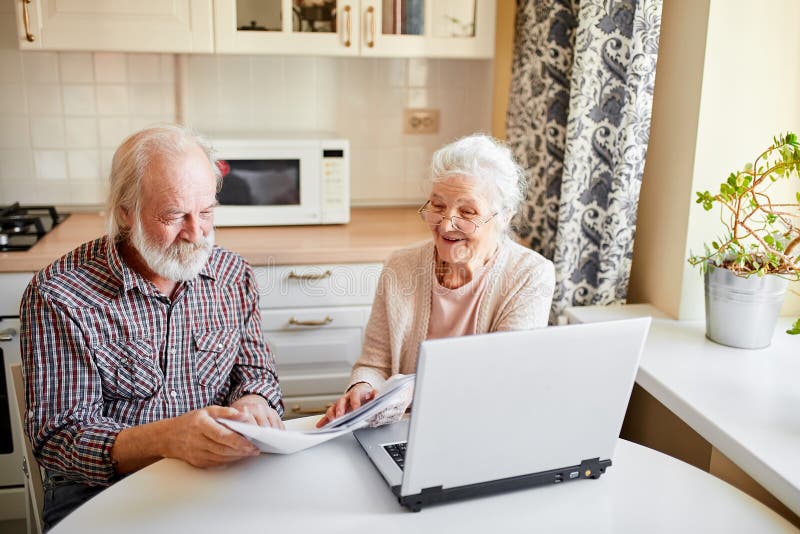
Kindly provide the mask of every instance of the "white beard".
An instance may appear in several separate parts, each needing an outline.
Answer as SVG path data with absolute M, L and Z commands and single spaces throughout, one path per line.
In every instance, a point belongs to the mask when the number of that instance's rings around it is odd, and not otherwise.
M 202 237 L 195 243 L 181 241 L 171 244 L 165 250 L 152 242 L 144 233 L 141 222 L 137 221 L 131 230 L 130 236 L 131 244 L 140 255 L 149 269 L 162 278 L 173 281 L 188 281 L 194 279 L 202 270 L 211 254 L 214 243 L 214 232 L 212 228 L 207 237 Z

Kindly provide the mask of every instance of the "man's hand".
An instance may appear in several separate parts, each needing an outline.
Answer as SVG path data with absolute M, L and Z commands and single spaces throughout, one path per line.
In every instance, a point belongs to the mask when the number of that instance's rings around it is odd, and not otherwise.
M 181 459 L 196 467 L 207 467 L 220 465 L 236 461 L 246 457 L 256 456 L 260 453 L 259 449 L 242 436 L 217 422 L 215 418 L 226 418 L 247 422 L 247 417 L 233 407 L 210 406 L 202 409 L 192 411 L 170 420 L 171 425 L 166 431 L 164 456 Z
M 231 404 L 231 408 L 238 410 L 245 419 L 238 419 L 261 426 L 267 426 L 275 428 L 284 429 L 284 425 L 276 411 L 270 407 L 267 401 L 261 395 L 251 394 L 242 397 L 238 400 Z
M 328 409 L 323 417 L 316 423 L 316 427 L 319 428 L 336 418 L 346 413 L 354 410 L 358 408 L 363 404 L 373 399 L 375 395 L 376 391 L 371 385 L 365 382 L 359 382 L 353 386 Z

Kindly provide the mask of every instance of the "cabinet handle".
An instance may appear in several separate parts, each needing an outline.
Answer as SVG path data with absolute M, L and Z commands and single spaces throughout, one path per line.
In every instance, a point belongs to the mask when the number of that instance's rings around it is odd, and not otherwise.
M 332 323 L 333 319 L 329 316 L 326 316 L 323 320 L 319 320 L 299 321 L 295 317 L 291 317 L 288 321 L 290 325 L 301 326 L 321 326 L 326 325 Z
M 289 279 L 304 280 L 318 280 L 330 277 L 332 274 L 332 270 L 327 270 L 323 273 L 319 274 L 308 273 L 310 274 L 298 274 L 293 271 L 290 272 L 287 278 Z
M 348 5 L 344 6 L 345 30 L 345 34 L 344 47 L 351 47 L 351 7 Z
M 374 47 L 375 41 L 376 30 L 375 21 L 375 10 L 373 6 L 369 6 L 367 9 L 367 15 L 369 18 L 369 27 L 370 33 L 369 38 L 367 41 L 367 46 L 371 48 Z
M 25 32 L 27 41 L 31 42 L 35 42 L 35 37 L 30 31 L 30 26 L 28 10 L 28 5 L 32 0 L 22 0 L 22 14 Z
M 17 334 L 16 330 L 12 328 L 9 328 L 4 330 L 0 331 L 0 341 L 3 342 L 9 341 L 13 341 Z
M 303 409 L 301 405 L 298 404 L 292 405 L 291 410 L 292 414 L 305 415 L 313 415 L 325 413 L 333 404 L 329 402 L 324 408 L 320 409 Z

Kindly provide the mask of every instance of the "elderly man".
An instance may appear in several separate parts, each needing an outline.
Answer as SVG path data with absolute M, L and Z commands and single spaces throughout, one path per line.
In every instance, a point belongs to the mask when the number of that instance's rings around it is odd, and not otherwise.
M 253 273 L 241 256 L 214 246 L 213 215 L 220 176 L 209 146 L 179 125 L 146 129 L 127 138 L 114 154 L 109 201 L 110 234 L 76 248 L 34 276 L 22 300 L 22 349 L 28 410 L 26 429 L 41 465 L 46 469 L 44 516 L 46 527 L 54 524 L 78 505 L 119 478 L 164 457 L 178 458 L 198 467 L 223 464 L 258 454 L 256 447 L 215 420 L 224 417 L 280 428 L 283 406 L 273 358 L 261 335 L 257 293 Z

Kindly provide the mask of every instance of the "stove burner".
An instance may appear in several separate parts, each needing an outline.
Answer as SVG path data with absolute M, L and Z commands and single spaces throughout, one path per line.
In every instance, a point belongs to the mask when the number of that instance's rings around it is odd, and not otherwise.
M 0 251 L 24 251 L 32 247 L 40 238 L 65 219 L 68 215 L 58 213 L 53 206 L 29 206 L 21 205 L 17 202 L 9 206 L 0 207 Z

